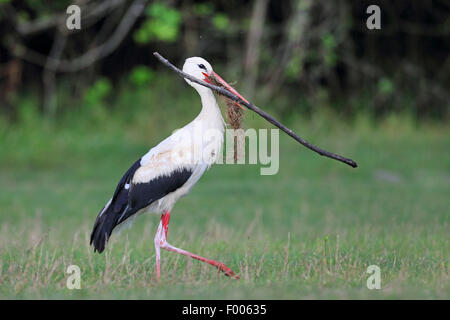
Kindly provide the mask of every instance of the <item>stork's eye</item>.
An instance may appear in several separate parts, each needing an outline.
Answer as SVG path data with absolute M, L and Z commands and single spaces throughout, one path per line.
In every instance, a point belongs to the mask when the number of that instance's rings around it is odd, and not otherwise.
M 205 70 L 206 71 L 207 71 L 206 67 L 202 64 L 199 64 L 198 67 Z

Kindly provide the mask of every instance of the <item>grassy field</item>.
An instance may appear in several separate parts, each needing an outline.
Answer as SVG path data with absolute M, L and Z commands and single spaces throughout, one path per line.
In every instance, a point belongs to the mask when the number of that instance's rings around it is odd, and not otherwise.
M 406 119 L 392 117 L 375 126 L 363 118 L 350 124 L 322 114 L 309 120 L 290 119 L 299 133 L 317 145 L 353 158 L 361 167 L 354 169 L 312 153 L 280 133 L 280 170 L 276 176 L 260 176 L 258 165 L 216 165 L 204 176 L 187 197 L 178 202 L 173 212 L 169 230 L 169 243 L 223 262 L 242 276 L 238 282 L 217 274 L 215 268 L 167 251 L 162 251 L 162 283 L 155 280 L 153 238 L 160 217 L 149 215 L 140 217 L 131 228 L 113 236 L 105 254 L 94 254 L 87 241 L 96 215 L 108 199 L 124 170 L 156 142 L 194 116 L 198 109 L 184 111 L 169 124 L 161 120 L 181 110 L 179 106 L 161 111 L 158 119 L 152 119 L 152 110 L 127 112 L 141 115 L 117 125 L 101 115 L 82 125 L 74 114 L 63 125 L 34 120 L 32 111 L 24 111 L 24 126 L 2 126 L 0 133 L 0 298 L 71 298 L 80 299 L 139 298 L 235 299 L 374 298 L 450 298 L 449 261 L 450 129 L 443 125 L 416 125 Z M 73 264 L 81 267 L 81 290 L 66 289 L 67 267 Z M 366 286 L 368 265 L 378 265 L 381 270 L 381 290 L 369 290 Z M 266 125 L 252 116 L 247 116 L 246 127 Z M 193 94 L 193 106 L 199 103 Z M 123 123 L 134 122 L 134 128 Z

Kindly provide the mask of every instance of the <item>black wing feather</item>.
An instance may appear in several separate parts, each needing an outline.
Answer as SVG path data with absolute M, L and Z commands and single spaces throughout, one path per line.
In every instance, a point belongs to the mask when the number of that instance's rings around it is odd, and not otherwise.
M 126 207 L 128 199 L 128 190 L 125 189 L 125 184 L 130 183 L 135 172 L 140 166 L 141 159 L 139 159 L 128 169 L 119 182 L 107 208 L 103 208 L 98 215 L 94 224 L 89 243 L 94 245 L 94 251 L 96 250 L 100 253 L 104 250 L 107 241 L 115 225 L 117 220 L 116 216 L 120 214 Z
M 143 208 L 147 207 L 153 202 L 178 189 L 187 181 L 192 174 L 192 171 L 188 169 L 183 169 L 175 171 L 168 175 L 157 177 L 146 183 L 130 184 L 135 173 L 140 167 L 140 158 L 130 168 L 124 175 L 118 184 L 108 207 L 100 212 L 95 222 L 91 236 L 90 243 L 94 245 L 94 251 L 96 250 L 100 253 L 104 250 L 107 242 L 111 234 L 115 227 Z M 126 184 L 130 185 L 129 189 L 125 189 Z

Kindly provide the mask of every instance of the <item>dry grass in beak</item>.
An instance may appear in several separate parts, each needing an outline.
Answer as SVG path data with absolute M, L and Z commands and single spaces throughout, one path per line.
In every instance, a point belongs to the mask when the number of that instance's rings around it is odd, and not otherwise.
M 237 130 L 242 128 L 242 122 L 244 113 L 242 108 L 235 102 L 222 94 L 218 93 L 224 100 L 226 104 L 227 108 L 227 119 L 232 129 Z M 238 154 L 237 149 L 239 144 L 238 139 L 243 137 L 234 136 L 234 161 L 237 162 Z M 211 79 L 211 84 L 227 89 L 214 77 L 213 73 L 209 77 L 210 81 Z

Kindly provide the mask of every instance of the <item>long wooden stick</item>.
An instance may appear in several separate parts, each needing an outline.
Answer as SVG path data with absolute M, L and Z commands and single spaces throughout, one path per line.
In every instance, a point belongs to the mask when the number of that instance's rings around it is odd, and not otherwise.
M 358 166 L 356 162 L 351 159 L 338 155 L 315 146 L 296 134 L 290 129 L 256 106 L 251 103 L 247 103 L 232 93 L 222 87 L 216 86 L 200 80 L 190 75 L 185 73 L 176 67 L 163 57 L 157 52 L 153 52 L 154 56 L 160 60 L 164 64 L 182 77 L 206 87 L 207 87 L 221 94 L 242 105 L 258 114 L 271 123 L 286 133 L 294 139 L 306 147 L 322 156 L 328 157 L 344 163 L 354 168 Z

